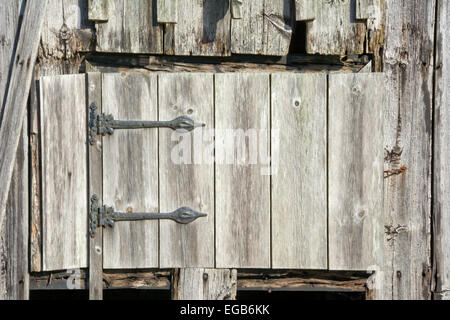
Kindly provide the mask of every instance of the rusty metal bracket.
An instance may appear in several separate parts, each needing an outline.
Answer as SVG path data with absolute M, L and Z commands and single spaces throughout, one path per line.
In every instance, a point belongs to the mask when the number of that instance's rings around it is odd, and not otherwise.
M 181 224 L 188 224 L 201 217 L 206 217 L 208 214 L 200 213 L 187 207 L 183 207 L 169 213 L 131 213 L 115 212 L 113 207 L 99 205 L 99 198 L 95 193 L 91 198 L 90 214 L 89 219 L 89 229 L 91 237 L 95 237 L 97 227 L 107 227 L 105 226 L 114 227 L 116 221 L 129 221 L 152 220 L 169 219 Z
M 205 123 L 198 123 L 186 116 L 181 116 L 169 121 L 157 121 L 115 120 L 112 114 L 99 114 L 97 111 L 97 107 L 95 103 L 90 105 L 89 132 L 89 141 L 92 146 L 96 141 L 96 135 L 104 136 L 113 134 L 114 130 L 129 129 L 161 128 L 169 128 L 173 130 L 184 130 L 189 132 L 198 127 L 204 127 Z

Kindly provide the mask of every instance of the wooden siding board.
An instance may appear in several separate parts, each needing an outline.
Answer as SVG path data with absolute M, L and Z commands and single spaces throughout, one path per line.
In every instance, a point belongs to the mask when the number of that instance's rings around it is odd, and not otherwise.
M 86 142 L 85 75 L 71 75 L 70 76 L 44 77 L 40 79 L 42 149 L 42 203 L 43 225 L 43 270 L 48 271 L 87 267 L 87 157 Z
M 267 165 L 251 164 L 249 147 L 245 148 L 246 159 L 236 159 L 235 165 L 226 164 L 226 155 L 223 163 L 216 162 L 216 267 L 221 268 L 237 267 L 250 268 L 270 268 L 270 179 L 268 175 L 263 175 Z M 215 79 L 215 128 L 223 133 L 228 129 L 240 129 L 244 132 L 250 129 L 255 129 L 259 134 L 258 141 L 266 150 L 266 155 L 269 151 L 270 137 L 270 99 L 269 74 L 258 74 L 246 73 L 244 74 L 216 74 Z M 232 154 L 218 141 L 224 141 L 223 137 L 216 134 L 216 157 L 220 153 Z
M 241 15 L 241 19 L 232 19 L 231 30 L 231 49 L 232 53 L 241 54 L 258 54 L 280 56 L 288 54 L 292 34 L 291 21 L 291 1 L 287 0 L 266 0 L 264 1 L 244 1 L 240 7 Z
M 272 250 L 273 268 L 323 269 L 327 269 L 327 80 L 326 75 L 302 74 L 272 74 L 272 108 L 272 183 Z M 273 130 L 279 130 L 279 136 L 274 135 Z
M 154 1 L 142 0 L 135 0 L 131 1 L 123 0 L 108 0 L 108 23 L 96 23 L 97 39 L 97 51 L 104 52 L 131 53 L 150 53 L 159 54 L 163 53 L 163 27 L 156 22 L 156 9 L 154 6 Z
M 166 129 L 160 130 L 159 144 L 160 182 L 160 206 L 161 212 L 170 212 L 181 207 L 189 207 L 197 211 L 209 214 L 206 218 L 201 218 L 188 225 L 181 225 L 171 221 L 160 220 L 160 268 L 187 267 L 214 267 L 214 164 L 205 162 L 203 158 L 203 149 L 190 148 L 188 163 L 184 164 L 173 158 L 173 151 L 179 146 L 185 145 L 181 140 L 187 139 L 189 148 L 194 145 L 204 144 L 206 148 L 214 144 L 212 135 L 208 139 L 203 138 L 204 129 L 198 128 L 192 132 L 182 134 Z M 206 130 L 212 130 L 214 125 L 214 90 L 212 74 L 178 73 L 170 74 L 164 73 L 159 75 L 159 120 L 171 120 L 183 115 L 188 116 L 195 120 L 207 124 Z
M 114 207 L 115 211 L 124 212 L 158 212 L 158 131 L 153 128 L 143 130 L 116 130 L 112 136 L 103 137 L 103 204 Z M 151 268 L 158 267 L 158 221 L 135 221 L 131 222 L 117 222 L 113 228 L 105 229 L 103 233 L 104 260 L 102 265 L 106 269 L 116 269 Z M 103 74 L 102 103 L 103 113 L 112 114 L 116 120 L 156 120 L 158 115 L 157 104 L 157 76 L 153 74 L 146 75 L 138 73 Z
M 174 42 L 174 55 L 214 56 L 229 56 L 231 43 L 230 34 L 230 30 L 231 16 L 228 1 L 178 1 L 178 20 L 173 32 Z
M 384 228 L 383 217 L 383 134 L 382 119 L 386 96 L 384 84 L 385 79 L 383 74 L 362 73 L 351 75 L 330 75 L 329 81 L 328 152 L 329 187 L 328 191 L 329 221 L 329 269 L 334 270 L 380 270 L 382 265 Z

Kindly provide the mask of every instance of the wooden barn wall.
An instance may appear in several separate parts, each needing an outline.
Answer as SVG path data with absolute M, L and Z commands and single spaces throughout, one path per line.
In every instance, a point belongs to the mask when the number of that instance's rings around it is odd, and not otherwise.
M 375 299 L 430 299 L 434 290 L 436 298 L 449 298 L 449 257 L 448 240 L 450 236 L 448 187 L 449 183 L 448 149 L 449 123 L 448 33 L 449 7 L 447 0 L 412 1 L 380 0 L 381 21 L 365 25 L 368 52 L 374 52 L 374 70 L 387 72 L 388 78 L 388 102 L 386 106 L 384 124 L 386 154 L 385 159 L 384 199 L 385 209 L 385 256 L 382 271 L 377 273 L 373 290 Z M 83 58 L 82 52 L 92 45 L 90 36 L 95 27 L 88 20 L 88 0 L 50 0 L 36 68 L 36 76 L 79 73 Z M 31 99 L 29 120 L 30 124 L 31 214 L 31 269 L 35 271 L 41 271 L 40 238 L 39 139 L 37 105 Z M 5 236 L 0 241 L 0 298 L 7 284 L 5 276 Z M 7 38 L 1 38 L 0 53 L 7 54 L 11 45 Z M 1 28 L 1 34 L 11 36 L 10 23 Z M 300 18 L 313 26 L 316 18 Z M 0 84 L 4 80 L 5 67 L 1 66 Z M 310 38 L 309 48 L 320 46 Z M 336 53 L 342 54 L 342 47 L 337 46 Z M 27 298 L 26 294 L 19 294 L 19 298 Z M 297 5 L 308 1 L 296 0 Z M 163 39 L 172 43 L 170 36 Z M 0 15 L 10 12 L 2 9 Z M 99 16 L 98 20 L 107 20 Z M 0 231 L 4 234 L 5 226 Z

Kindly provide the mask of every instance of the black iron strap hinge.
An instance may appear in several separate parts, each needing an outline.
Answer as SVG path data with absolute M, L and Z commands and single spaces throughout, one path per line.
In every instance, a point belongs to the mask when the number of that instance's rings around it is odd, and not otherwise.
M 114 130 L 123 129 L 133 129 L 156 128 L 169 128 L 173 130 L 180 130 L 191 131 L 198 127 L 204 127 L 205 124 L 196 122 L 187 116 L 182 116 L 170 121 L 152 121 L 118 120 L 114 119 L 113 115 L 99 114 L 97 111 L 97 107 L 95 103 L 90 105 L 89 134 L 89 142 L 93 145 L 96 140 L 96 135 L 104 136 L 113 134 Z
M 107 227 L 105 226 L 114 227 L 115 221 L 129 221 L 148 220 L 169 219 L 181 224 L 188 224 L 201 217 L 206 217 L 208 214 L 200 213 L 187 207 L 183 207 L 169 213 L 131 213 L 115 212 L 113 207 L 99 205 L 99 200 L 98 196 L 94 194 L 91 198 L 89 221 L 89 229 L 91 237 L 95 236 L 97 227 Z

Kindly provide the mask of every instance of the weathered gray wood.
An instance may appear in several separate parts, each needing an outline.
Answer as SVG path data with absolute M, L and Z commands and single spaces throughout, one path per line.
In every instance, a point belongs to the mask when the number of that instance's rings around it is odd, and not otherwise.
M 47 0 L 37 1 L 27 2 L 25 6 L 23 18 L 15 52 L 14 59 L 10 60 L 11 69 L 9 80 L 9 85 L 2 101 L 3 109 L 0 115 L 0 155 L 0 180 L 2 184 L 0 188 L 0 226 L 5 218 L 6 205 L 16 156 L 16 152 L 20 137 L 23 119 L 26 111 L 26 105 L 39 42 L 40 33 L 46 6 Z
M 150 53 L 163 53 L 163 27 L 156 22 L 156 9 L 154 6 L 154 1 L 142 0 L 135 0 L 131 1 L 123 0 L 108 0 L 108 23 L 96 23 L 97 39 L 97 51 L 106 52 Z
M 27 300 L 29 296 L 28 252 L 28 141 L 27 118 L 25 118 L 18 147 L 15 165 L 12 178 L 6 210 L 6 217 L 3 225 L 0 225 L 0 300 Z
M 434 264 L 434 274 L 433 278 L 436 282 L 434 285 L 434 299 L 450 299 L 450 196 L 449 192 L 450 186 L 450 111 L 450 39 L 449 31 L 450 25 L 450 5 L 448 1 L 439 1 L 438 13 L 436 47 L 436 66 L 435 87 L 436 93 L 435 100 L 434 123 L 435 127 L 434 140 L 434 171 L 433 214 Z
M 232 53 L 245 54 L 259 54 L 280 56 L 288 54 L 292 34 L 291 21 L 291 0 L 265 0 L 263 1 L 244 1 L 241 6 L 241 19 L 233 19 L 231 27 L 231 49 Z
M 89 296 L 90 300 L 103 300 L 103 228 L 97 228 L 95 238 L 90 237 L 89 246 Z M 94 145 L 89 145 L 88 151 L 89 167 L 89 197 L 95 194 L 99 196 L 99 205 L 102 205 L 103 186 L 102 184 L 103 174 L 102 151 L 102 137 L 98 136 Z M 90 113 L 90 107 L 94 102 L 97 107 L 98 112 L 102 113 L 102 77 L 101 73 L 87 73 L 87 102 L 86 110 Z
M 268 163 L 262 164 L 259 157 L 249 147 L 254 147 L 265 156 L 269 155 L 270 135 L 269 131 L 270 127 L 269 121 L 270 115 L 269 74 L 262 74 L 243 73 L 239 74 L 217 74 L 215 80 L 215 105 L 216 153 L 216 267 L 221 268 L 237 267 L 254 268 L 270 268 L 270 178 L 267 174 L 270 170 Z M 244 144 L 242 138 L 248 129 L 253 129 L 258 135 L 257 139 L 247 138 L 250 142 Z M 238 135 L 233 139 L 236 148 L 230 149 L 229 139 L 225 139 L 227 134 L 231 137 L 232 132 Z M 254 156 L 258 157 L 257 164 L 250 164 L 255 162 Z M 236 129 L 241 130 L 233 132 L 227 129 Z M 231 156 L 232 162 L 228 162 Z
M 431 272 L 429 247 L 431 204 L 431 146 L 432 124 L 431 125 L 434 33 L 435 1 L 422 1 L 416 0 L 402 2 L 391 0 L 386 2 L 386 39 L 384 47 L 383 67 L 387 77 L 387 102 L 384 113 L 385 157 L 385 171 L 400 172 L 385 178 L 384 188 L 385 224 L 387 232 L 384 250 L 385 254 L 383 271 L 384 283 L 379 291 L 378 299 L 430 299 L 430 282 Z
M 237 284 L 237 271 L 234 269 L 215 269 L 193 268 L 187 268 L 185 269 L 180 269 L 177 274 L 175 274 L 173 283 L 172 294 L 174 300 L 236 300 Z
M 47 271 L 87 267 L 87 185 L 86 112 L 85 75 L 69 75 L 67 76 L 45 77 L 40 79 L 41 117 L 41 125 L 42 185 L 43 243 L 43 270 Z
M 272 74 L 272 104 L 271 108 L 272 140 L 272 183 L 271 187 L 272 207 L 272 268 L 327 269 L 327 80 L 326 75 L 302 74 Z M 277 136 L 273 130 L 279 130 Z
M 385 104 L 385 74 L 371 73 L 361 73 L 363 74 L 329 75 L 328 166 L 329 246 L 329 270 L 380 270 L 382 265 L 384 228 L 383 219 L 383 110 Z
M 90 21 L 103 22 L 109 21 L 108 20 L 108 6 L 109 0 L 89 0 L 88 3 L 89 7 L 88 8 L 88 17 Z
M 116 211 L 125 212 L 158 212 L 158 132 L 153 128 L 143 130 L 116 130 L 113 135 L 103 138 L 103 203 L 114 207 Z M 133 268 L 149 268 L 158 267 L 158 221 L 135 221 L 133 222 L 117 222 L 113 228 L 105 229 L 103 233 L 103 265 L 104 269 Z M 103 74 L 102 106 L 104 113 L 113 115 L 116 120 L 157 120 L 157 78 L 156 74 L 144 75 L 139 73 Z
M 174 54 L 179 55 L 226 56 L 230 55 L 230 30 L 231 16 L 228 1 L 178 1 L 178 21 L 174 28 L 173 34 L 174 48 Z
M 322 0 L 296 0 L 296 21 L 307 21 L 307 41 L 306 49 L 309 54 L 360 54 L 364 52 L 365 46 L 367 24 L 375 24 L 378 29 L 382 19 L 379 0 L 336 1 Z M 361 19 L 367 20 L 369 21 L 361 21 Z
M 157 19 L 158 23 L 177 23 L 178 18 L 178 0 L 157 0 Z
M 242 9 L 243 0 L 231 0 L 231 10 L 232 18 L 235 19 L 242 19 Z
M 204 144 L 205 149 L 213 146 L 214 142 L 212 135 L 203 138 L 203 128 L 198 128 L 190 133 L 180 134 L 166 129 L 160 131 L 159 146 L 160 180 L 160 212 L 170 212 L 178 208 L 187 206 L 197 211 L 207 213 L 207 217 L 198 220 L 188 225 L 177 224 L 172 221 L 160 221 L 160 268 L 187 267 L 214 267 L 214 165 L 205 161 L 203 154 L 206 150 L 190 147 Z M 176 73 L 172 74 L 164 73 L 159 76 L 159 120 L 170 120 L 182 115 L 186 115 L 200 122 L 207 124 L 206 129 L 211 130 L 214 126 L 214 98 L 213 75 L 206 73 L 202 74 L 188 73 L 182 74 Z M 174 150 L 187 145 L 189 154 L 183 154 L 189 158 L 185 161 L 174 154 Z M 182 141 L 192 141 L 186 144 Z

